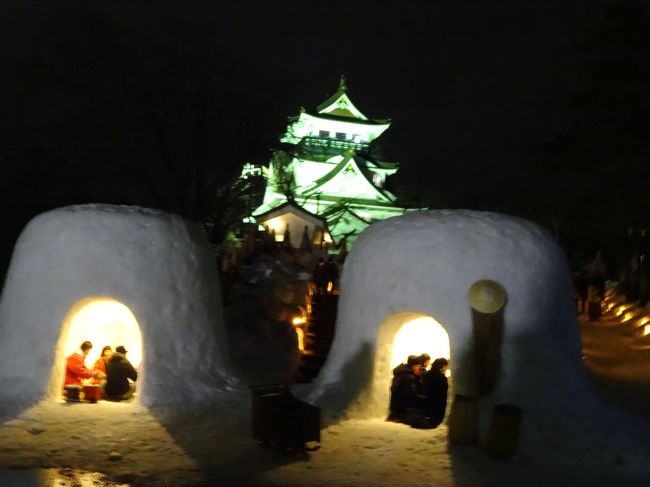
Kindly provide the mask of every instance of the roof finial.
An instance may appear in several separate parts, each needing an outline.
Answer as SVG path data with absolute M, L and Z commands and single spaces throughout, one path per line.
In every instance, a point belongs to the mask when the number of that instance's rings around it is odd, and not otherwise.
M 339 90 L 344 91 L 347 89 L 345 77 L 343 74 L 340 76 L 339 89 Z

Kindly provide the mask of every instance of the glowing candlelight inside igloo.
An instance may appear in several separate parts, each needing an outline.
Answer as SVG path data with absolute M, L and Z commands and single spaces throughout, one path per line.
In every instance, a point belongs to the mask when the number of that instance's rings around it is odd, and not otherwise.
M 122 345 L 128 350 L 128 358 L 134 367 L 138 367 L 142 360 L 142 339 L 140 329 L 136 319 L 127 306 L 115 300 L 108 298 L 88 298 L 73 306 L 64 324 L 60 340 L 65 357 L 78 351 L 80 344 L 85 340 L 90 340 L 93 346 L 86 359 L 87 365 L 91 365 L 100 357 L 102 346 L 109 345 L 114 351 L 117 346 Z
M 407 322 L 402 325 L 395 337 L 392 348 L 391 368 L 405 362 L 408 355 L 419 355 L 426 352 L 432 359 L 443 357 L 449 359 L 450 355 L 450 348 L 448 335 L 444 328 L 433 318 L 429 316 L 423 316 Z

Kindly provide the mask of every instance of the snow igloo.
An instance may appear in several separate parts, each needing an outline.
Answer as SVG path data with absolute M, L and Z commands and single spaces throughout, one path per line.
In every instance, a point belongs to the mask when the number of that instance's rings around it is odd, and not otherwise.
M 0 302 L 0 398 L 6 408 L 22 408 L 45 398 L 60 399 L 66 358 L 86 339 L 94 344 L 85 364 L 91 367 L 104 345 L 126 346 L 130 360 L 139 371 L 136 400 L 146 405 L 199 401 L 215 395 L 227 385 L 224 331 L 217 270 L 212 252 L 200 228 L 177 216 L 158 211 L 134 207 L 103 205 L 82 205 L 62 208 L 39 215 L 29 223 L 17 241 Z
M 589 396 L 583 368 L 570 271 L 562 250 L 544 229 L 526 220 L 494 213 L 460 210 L 443 210 L 412 213 L 373 224 L 360 236 L 348 257 L 343 271 L 335 338 L 324 366 L 316 380 L 304 394 L 307 399 L 331 411 L 350 417 L 387 417 L 392 367 L 406 361 L 407 355 L 427 352 L 434 358 L 442 356 L 450 359 L 450 384 L 452 393 L 480 398 L 479 415 L 486 415 L 495 404 L 508 403 L 523 409 L 526 422 L 535 417 L 558 417 L 580 408 L 573 405 L 575 396 Z M 502 326 L 495 344 L 498 360 L 488 360 L 496 370 L 488 393 L 479 394 L 481 367 L 476 366 L 477 327 L 486 325 L 486 317 Z M 501 302 L 491 310 L 490 295 L 482 302 L 488 306 L 480 313 L 473 309 L 469 299 L 470 290 L 485 282 L 494 287 L 486 291 L 502 290 Z

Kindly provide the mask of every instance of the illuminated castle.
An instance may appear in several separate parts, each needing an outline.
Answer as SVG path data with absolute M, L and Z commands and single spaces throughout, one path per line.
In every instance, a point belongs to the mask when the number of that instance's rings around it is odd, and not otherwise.
M 291 244 L 297 247 L 306 234 L 312 242 L 328 241 L 352 243 L 360 232 L 373 222 L 402 214 L 407 210 L 396 205 L 396 196 L 385 188 L 386 178 L 398 170 L 398 163 L 378 161 L 374 156 L 375 142 L 390 125 L 390 120 L 370 119 L 357 109 L 348 96 L 344 78 L 342 76 L 338 91 L 311 112 L 302 108 L 299 115 L 291 118 L 285 134 L 281 139 L 283 148 L 275 152 L 268 166 L 261 169 L 267 184 L 262 204 L 251 213 L 255 221 L 274 231 L 277 240 L 282 240 L 289 230 Z M 246 165 L 243 176 L 257 169 L 250 165 Z

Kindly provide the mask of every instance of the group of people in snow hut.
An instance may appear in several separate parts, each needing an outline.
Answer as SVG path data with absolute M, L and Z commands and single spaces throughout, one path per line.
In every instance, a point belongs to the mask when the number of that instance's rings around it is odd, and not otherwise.
M 135 382 L 137 378 L 137 372 L 126 356 L 128 352 L 124 346 L 117 346 L 114 352 L 110 346 L 104 346 L 101 355 L 95 363 L 92 369 L 86 368 L 85 359 L 93 346 L 90 341 L 84 341 L 80 347 L 81 353 L 74 353 L 67 357 L 66 362 L 64 386 L 64 393 L 68 402 L 76 402 L 80 400 L 80 394 L 82 390 L 86 395 L 86 400 L 92 402 L 102 398 L 112 401 L 129 400 L 135 392 Z
M 448 382 L 446 375 L 449 363 L 446 358 L 436 358 L 427 371 L 432 358 L 426 353 L 418 356 L 410 355 L 405 363 L 399 365 L 393 369 L 393 377 L 390 392 L 390 412 L 387 420 L 404 423 L 417 428 L 434 428 L 441 424 L 444 418 L 447 404 Z

